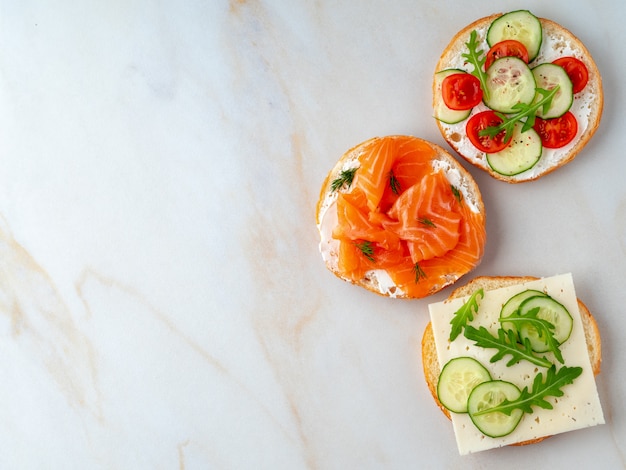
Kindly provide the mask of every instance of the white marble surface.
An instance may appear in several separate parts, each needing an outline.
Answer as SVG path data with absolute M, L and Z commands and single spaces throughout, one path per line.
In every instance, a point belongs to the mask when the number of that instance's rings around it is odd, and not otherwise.
M 419 348 L 429 301 L 442 300 L 449 291 L 416 302 L 384 299 L 341 282 L 327 272 L 317 252 L 314 207 L 324 175 L 346 149 L 372 136 L 409 133 L 442 143 L 430 111 L 430 78 L 440 52 L 459 27 L 494 11 L 494 1 L 245 1 L 0 1 L 0 6 L 0 437 L 0 469 L 145 469 L 548 468 L 588 468 L 601 458 L 604 468 L 624 468 L 626 460 L 625 304 L 626 214 L 624 123 L 626 68 L 621 48 L 626 41 L 626 8 L 621 1 L 498 1 L 500 11 L 523 7 L 568 26 L 588 45 L 603 74 L 607 100 L 601 128 L 585 151 L 572 164 L 537 182 L 512 187 L 471 169 L 481 186 L 488 213 L 488 242 L 485 258 L 474 274 L 574 274 L 579 294 L 596 314 L 603 335 L 604 361 L 598 384 L 607 425 L 562 435 L 532 447 L 502 449 L 460 458 L 456 453 L 452 427 L 434 405 L 423 380 Z

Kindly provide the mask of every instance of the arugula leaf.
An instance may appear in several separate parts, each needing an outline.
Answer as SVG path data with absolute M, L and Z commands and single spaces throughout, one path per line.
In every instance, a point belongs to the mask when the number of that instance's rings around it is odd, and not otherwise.
M 548 349 L 552 352 L 557 360 L 563 364 L 564 360 L 561 352 L 559 348 L 560 344 L 555 338 L 553 333 L 555 326 L 547 320 L 539 318 L 537 314 L 541 311 L 539 307 L 536 307 L 529 310 L 526 314 L 522 315 L 520 309 L 515 310 L 509 317 L 499 319 L 501 323 L 506 322 L 510 322 L 517 325 L 518 332 L 522 324 L 530 324 L 537 330 L 539 338 L 544 340 Z
M 486 60 L 486 55 L 484 51 L 479 48 L 479 44 L 477 38 L 477 31 L 473 30 L 470 35 L 470 38 L 466 45 L 469 51 L 468 53 L 463 53 L 462 57 L 472 64 L 474 68 L 471 74 L 475 76 L 479 79 L 485 100 L 489 100 L 489 91 L 486 85 L 487 81 L 487 75 L 483 68 Z
M 455 313 L 450 323 L 452 326 L 449 338 L 450 342 L 454 341 L 462 331 L 464 327 L 468 329 L 467 323 L 473 320 L 475 314 L 478 310 L 478 295 L 482 299 L 484 296 L 484 291 L 482 288 L 475 291 L 470 297 Z
M 476 345 L 485 348 L 499 350 L 491 357 L 490 362 L 495 362 L 503 358 L 508 355 L 512 355 L 507 365 L 508 367 L 522 360 L 525 360 L 542 367 L 549 367 L 553 364 L 545 356 L 541 357 L 534 354 L 530 344 L 530 340 L 526 339 L 523 345 L 518 343 L 516 333 L 512 330 L 506 331 L 502 329 L 498 329 L 497 336 L 493 336 L 490 331 L 483 326 L 477 329 L 470 325 L 466 325 L 464 333 L 465 337 L 470 340 L 475 342 Z
M 530 104 L 518 103 L 512 107 L 518 112 L 508 116 L 499 112 L 495 113 L 504 121 L 497 126 L 490 126 L 479 131 L 479 136 L 488 136 L 493 138 L 503 131 L 505 131 L 505 142 L 509 142 L 512 137 L 515 124 L 525 118 L 521 132 L 525 132 L 534 126 L 537 111 L 542 107 L 544 114 L 550 108 L 552 101 L 560 86 L 556 85 L 552 90 L 547 90 L 540 88 L 536 88 L 535 99 Z M 540 94 L 541 98 L 537 99 Z
M 564 393 L 561 389 L 566 385 L 571 384 L 577 377 L 581 375 L 583 369 L 580 367 L 570 367 L 564 366 L 557 371 L 555 366 L 553 365 L 547 370 L 545 380 L 542 373 L 537 374 L 533 381 L 532 388 L 525 387 L 517 399 L 510 401 L 506 399 L 498 405 L 477 412 L 475 415 L 480 415 L 495 412 L 500 412 L 510 416 L 513 410 L 519 409 L 527 413 L 533 413 L 532 407 L 537 406 L 544 409 L 553 409 L 552 404 L 544 399 L 549 396 L 556 397 L 561 397 Z

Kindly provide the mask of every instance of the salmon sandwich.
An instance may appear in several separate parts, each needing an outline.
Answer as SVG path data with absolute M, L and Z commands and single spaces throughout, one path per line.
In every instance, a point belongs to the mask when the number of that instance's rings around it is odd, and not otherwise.
M 432 294 L 453 283 L 478 265 L 483 255 L 486 238 L 484 205 L 479 189 L 470 174 L 446 151 L 437 145 L 416 137 L 398 135 L 373 138 L 356 146 L 345 153 L 329 173 L 322 186 L 316 212 L 316 219 L 321 238 L 320 251 L 328 269 L 342 279 L 381 295 L 398 298 L 421 298 Z

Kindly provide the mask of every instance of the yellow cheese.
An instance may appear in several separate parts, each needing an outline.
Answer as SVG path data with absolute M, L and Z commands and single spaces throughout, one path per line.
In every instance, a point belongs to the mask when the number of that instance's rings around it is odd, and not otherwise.
M 527 289 L 536 289 L 546 293 L 565 306 L 573 318 L 573 328 L 570 337 L 560 347 L 566 366 L 583 368 L 583 372 L 573 383 L 562 388 L 564 395 L 558 398 L 552 397 L 546 398 L 554 407 L 551 411 L 535 407 L 532 414 L 525 414 L 516 429 L 509 435 L 499 438 L 486 437 L 475 427 L 467 414 L 451 413 L 458 449 L 461 455 L 485 450 L 541 437 L 584 428 L 605 423 L 589 357 L 573 281 L 571 274 L 563 274 L 526 283 L 485 292 L 484 296 L 479 302 L 479 309 L 471 324 L 476 327 L 485 326 L 495 335 L 499 327 L 499 315 L 503 304 L 515 294 Z M 511 356 L 490 364 L 490 358 L 498 351 L 478 347 L 461 334 L 453 342 L 449 342 L 451 318 L 469 297 L 465 297 L 428 305 L 433 328 L 439 363 L 443 367 L 450 359 L 460 356 L 469 356 L 478 360 L 490 371 L 492 378 L 512 382 L 521 389 L 532 386 L 532 381 L 539 371 L 545 375 L 545 369 L 524 361 L 509 367 L 505 366 Z M 554 361 L 558 368 L 562 366 L 547 352 L 546 357 Z

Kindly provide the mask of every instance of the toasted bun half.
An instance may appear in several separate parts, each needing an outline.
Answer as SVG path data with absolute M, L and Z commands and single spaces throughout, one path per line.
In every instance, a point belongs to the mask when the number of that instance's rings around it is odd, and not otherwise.
M 437 405 L 450 420 L 450 412 L 439 401 L 437 393 L 437 385 L 441 369 L 438 359 L 432 325 L 429 321 L 423 334 L 421 347 L 422 355 L 422 363 L 426 382 L 430 392 Z M 582 321 L 591 364 L 594 375 L 600 374 L 601 362 L 602 357 L 600 333 L 596 322 L 592 314 L 582 301 L 577 299 Z M 506 277 L 498 276 L 494 277 L 488 276 L 481 276 L 456 289 L 450 294 L 449 299 L 470 295 L 477 289 L 482 288 L 487 291 L 531 281 L 539 278 L 529 276 L 519 277 L 512 276 Z M 525 445 L 535 443 L 545 439 L 550 436 L 521 442 L 514 445 Z
M 435 144 L 419 138 L 410 136 L 389 136 L 373 138 L 362 143 L 345 152 L 328 174 L 322 185 L 316 211 L 316 220 L 321 240 L 319 246 L 321 254 L 327 268 L 339 278 L 383 296 L 399 298 L 418 298 L 433 294 L 451 284 L 478 265 L 482 257 L 486 238 L 485 225 L 485 209 L 479 188 L 469 172 L 443 148 Z M 393 157 L 398 158 L 418 150 L 423 153 L 429 154 L 427 164 L 431 169 L 431 173 L 444 173 L 446 180 L 445 191 L 457 191 L 456 197 L 471 216 L 472 225 L 461 223 L 461 231 L 465 231 L 456 247 L 460 247 L 462 239 L 472 244 L 470 256 L 460 262 L 444 255 L 440 261 L 430 260 L 423 262 L 423 274 L 414 286 L 403 287 L 395 282 L 387 269 L 378 269 L 374 262 L 371 269 L 358 278 L 342 272 L 340 258 L 340 241 L 332 235 L 338 224 L 337 200 L 340 194 L 351 192 L 353 187 L 359 185 L 358 180 L 364 172 L 368 171 L 363 163 L 367 158 L 371 167 L 372 153 L 381 152 L 382 147 L 399 154 Z M 354 184 L 333 190 L 333 184 L 344 170 L 354 168 L 359 168 L 355 174 Z M 369 216 L 380 216 L 382 210 L 378 207 L 371 210 Z M 423 197 L 429 205 L 429 197 Z M 387 213 L 383 212 L 383 217 L 387 217 Z
M 560 57 L 572 56 L 581 60 L 588 69 L 589 80 L 585 88 L 574 95 L 574 100 L 570 110 L 579 122 L 577 134 L 571 142 L 565 146 L 557 149 L 543 148 L 541 157 L 537 164 L 525 172 L 510 176 L 498 173 L 491 168 L 484 153 L 475 148 L 469 140 L 465 131 L 467 120 L 454 124 L 449 124 L 436 120 L 442 135 L 451 147 L 468 162 L 485 171 L 495 178 L 510 183 L 518 183 L 535 180 L 561 167 L 572 160 L 584 148 L 596 131 L 600 123 L 604 101 L 601 75 L 590 53 L 580 40 L 567 29 L 551 20 L 539 18 L 543 29 L 543 40 L 538 56 L 529 64 L 531 68 L 542 63 L 551 62 Z M 435 74 L 440 71 L 453 68 L 471 72 L 474 66 L 468 63 L 461 55 L 469 50 L 466 45 L 472 31 L 476 30 L 482 49 L 485 53 L 490 49 L 485 38 L 491 22 L 503 14 L 496 14 L 475 21 L 457 33 L 443 52 L 435 68 Z M 435 79 L 433 85 L 433 106 L 436 110 L 443 100 L 441 93 L 441 87 Z M 482 102 L 473 109 L 472 114 L 488 109 Z

